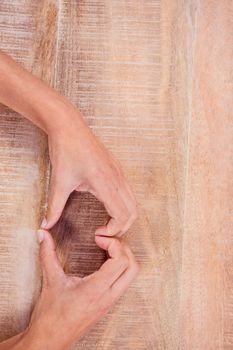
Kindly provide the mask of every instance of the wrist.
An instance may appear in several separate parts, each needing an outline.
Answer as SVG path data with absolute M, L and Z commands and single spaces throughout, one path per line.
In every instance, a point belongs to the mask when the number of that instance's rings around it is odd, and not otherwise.
M 69 349 L 62 344 L 62 343 L 58 344 L 52 338 L 45 334 L 42 334 L 38 328 L 35 333 L 32 329 L 27 329 L 25 332 L 21 333 L 21 334 L 18 340 L 14 345 L 13 347 L 9 348 L 9 350 L 26 350 L 24 349 L 31 350 L 53 350 L 54 348 L 57 350 L 65 350 Z
M 83 123 L 81 115 L 69 101 L 55 90 L 40 79 L 24 69 L 8 56 L 4 54 L 0 51 L 0 102 L 8 106 L 28 119 L 47 133 L 47 134 L 52 133 L 57 130 L 61 130 L 65 125 L 72 124 L 72 118 L 75 117 L 76 121 L 79 120 L 79 123 Z
M 67 139 L 69 142 L 73 135 L 77 136 L 77 129 L 80 135 L 85 131 L 89 129 L 82 116 L 78 109 L 77 109 L 68 101 L 62 96 L 58 95 L 52 99 L 49 103 L 45 103 L 42 109 L 38 110 L 39 119 L 43 122 L 43 129 L 51 140 L 53 138 L 57 140 Z
M 45 85 L 44 85 L 39 88 L 31 94 L 31 109 L 33 112 L 25 116 L 44 131 L 48 135 L 58 132 L 63 129 L 65 125 L 67 126 L 72 123 L 72 116 L 74 113 L 74 108 L 65 97 L 64 97 L 51 88 Z
M 63 333 L 58 329 L 54 326 L 49 328 L 46 327 L 40 323 L 32 323 L 25 331 L 21 333 L 19 340 L 15 346 L 8 350 L 46 350 L 69 350 L 75 341 L 76 341 L 80 338 L 75 334 L 75 338 L 71 334 Z

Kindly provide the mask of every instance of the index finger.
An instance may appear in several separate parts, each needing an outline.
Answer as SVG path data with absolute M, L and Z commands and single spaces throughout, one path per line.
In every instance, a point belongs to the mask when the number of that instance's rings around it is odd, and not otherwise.
M 115 187 L 112 185 L 110 186 L 103 186 L 102 191 L 96 190 L 93 193 L 104 205 L 107 211 L 111 218 L 108 223 L 104 226 L 99 227 L 96 231 L 95 235 L 106 236 L 115 236 L 121 234 L 123 229 L 127 223 L 129 218 L 129 211 L 123 200 L 122 196 L 120 195 L 121 189 Z
M 110 237 L 96 236 L 95 239 L 98 246 L 103 249 L 108 251 L 109 259 L 101 266 L 99 270 L 83 279 L 91 280 L 91 284 L 94 289 L 94 286 L 100 287 L 102 292 L 104 292 L 110 288 L 113 284 L 124 272 L 128 268 L 129 262 L 127 255 L 124 250 L 122 245 L 117 238 Z

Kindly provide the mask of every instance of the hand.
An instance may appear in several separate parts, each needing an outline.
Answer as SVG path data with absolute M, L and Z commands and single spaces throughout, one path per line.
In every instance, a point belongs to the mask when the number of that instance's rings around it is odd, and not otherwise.
M 107 224 L 97 229 L 96 235 L 111 236 L 115 235 L 120 236 L 126 232 L 137 217 L 136 202 L 133 194 L 124 176 L 119 164 L 98 140 L 84 123 L 80 123 L 81 118 L 78 111 L 73 108 L 66 113 L 64 125 L 58 129 L 53 130 L 48 134 L 49 140 L 49 149 L 52 169 L 48 207 L 46 218 L 42 225 L 42 228 L 49 229 L 58 221 L 67 200 L 72 191 L 88 191 L 94 195 L 103 203 L 111 218 Z
M 118 163 L 92 133 L 83 120 L 80 112 L 63 96 L 42 81 L 25 70 L 9 57 L 0 51 L 0 101 L 26 117 L 48 134 L 50 155 L 52 166 L 52 173 L 47 215 L 41 228 L 49 229 L 58 221 L 67 200 L 72 191 L 89 191 L 102 201 L 111 218 L 107 225 L 97 229 L 96 235 L 121 235 L 125 233 L 137 217 L 136 201 Z
M 107 313 L 112 306 L 126 290 L 129 284 L 135 277 L 138 271 L 138 266 L 130 249 L 125 243 L 121 243 L 117 238 L 96 236 L 96 243 L 103 249 L 107 250 L 110 258 L 106 261 L 98 271 L 86 277 L 82 278 L 66 275 L 61 266 L 55 251 L 54 241 L 49 233 L 43 230 L 38 232 L 41 241 L 40 252 L 43 276 L 43 284 L 41 294 L 32 315 L 29 327 L 24 333 L 23 340 L 20 340 L 21 345 L 17 349 L 25 348 L 34 350 L 41 349 L 54 349 L 59 350 L 67 349 L 76 341 L 94 324 Z

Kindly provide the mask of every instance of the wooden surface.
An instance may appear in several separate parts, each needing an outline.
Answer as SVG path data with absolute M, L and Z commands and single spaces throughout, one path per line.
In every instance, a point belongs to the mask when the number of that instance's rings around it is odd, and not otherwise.
M 80 108 L 91 128 L 122 163 L 128 178 L 134 188 L 140 208 L 140 217 L 125 239 L 130 243 L 141 266 L 140 275 L 110 314 L 76 345 L 74 349 L 136 350 L 165 349 L 203 350 L 208 349 L 233 349 L 232 211 L 233 207 L 233 127 L 232 112 L 233 4 L 231 0 L 186 0 L 79 0 L 18 0 L 12 1 L 0 0 L 0 37 L 1 49 L 10 54 L 27 68 L 55 87 Z M 5 339 L 25 328 L 40 286 L 40 278 L 35 231 L 39 224 L 45 207 L 49 169 L 46 138 L 41 131 L 2 105 L 1 112 L 0 144 L 0 339 Z M 62 218 L 52 232 L 60 242 L 64 234 L 70 234 L 70 247 L 61 246 L 67 263 L 65 267 L 69 272 L 85 275 L 97 269 L 105 257 L 95 245 L 93 239 L 94 228 L 105 220 L 106 214 L 101 204 L 88 194 L 74 194 L 70 198 Z

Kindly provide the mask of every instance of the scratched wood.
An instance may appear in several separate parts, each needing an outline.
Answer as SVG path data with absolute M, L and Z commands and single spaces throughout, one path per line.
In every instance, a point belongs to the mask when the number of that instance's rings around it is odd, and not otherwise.
M 232 111 L 233 91 L 232 87 L 233 69 L 233 5 L 232 1 L 223 1 L 201 1 L 192 13 L 192 23 L 190 23 L 190 32 L 193 39 L 193 73 L 191 83 L 192 94 L 190 102 L 190 117 L 189 148 L 186 187 L 186 193 L 184 223 L 181 304 L 183 339 L 183 349 L 233 349 L 233 288 L 232 271 L 233 261 L 232 221 L 233 199 L 233 126 Z
M 0 338 L 4 339 L 22 330 L 27 325 L 33 303 L 38 294 L 39 282 L 39 274 L 37 260 L 37 246 L 35 238 L 35 230 L 38 225 L 39 214 L 43 200 L 43 191 L 46 175 L 45 167 L 46 157 L 46 149 L 43 135 L 37 128 L 17 114 L 2 106 L 0 111 L 1 115 L 0 142 L 0 193 L 0 218 L 1 222 L 0 229 L 0 264 L 1 268 L 0 301 Z M 36 43 L 44 44 L 40 40 L 41 31 L 37 27 L 39 21 L 43 25 L 46 16 L 40 17 L 43 12 L 43 6 L 27 0 L 14 2 L 0 1 L 0 35 L 1 49 L 8 53 L 29 70 L 39 73 L 40 69 L 36 57 Z M 46 56 L 44 62 L 46 63 Z
M 232 86 L 232 2 L 228 0 L 221 1 L 137 0 L 46 0 L 40 1 L 18 0 L 11 2 L 0 0 L 0 22 L 1 48 L 30 70 L 52 85 L 79 107 L 92 130 L 120 160 L 133 187 L 139 204 L 140 216 L 125 239 L 130 243 L 141 266 L 140 275 L 114 309 L 76 345 L 74 349 L 101 349 L 111 350 L 176 349 L 229 349 L 233 348 L 231 267 L 232 261 L 230 214 L 232 210 L 232 118 L 230 126 L 230 106 Z M 5 339 L 25 328 L 40 286 L 40 275 L 35 234 L 45 208 L 49 170 L 46 136 L 35 127 L 12 111 L 1 106 L 0 150 L 0 339 Z M 106 257 L 94 244 L 93 235 L 95 227 L 104 222 L 107 217 L 102 205 L 90 194 L 75 194 L 71 196 L 60 221 L 53 230 L 68 272 L 86 275 L 98 268 Z M 64 235 L 70 239 L 64 245 Z
M 179 186 L 180 163 L 174 150 L 178 148 L 177 140 L 180 130 L 175 127 L 181 122 L 174 121 L 169 100 L 171 96 L 171 81 L 170 70 L 172 50 L 172 43 L 170 38 L 172 22 L 178 10 L 174 5 L 171 10 L 166 2 L 154 1 L 90 1 L 63 1 L 60 5 L 60 15 L 58 24 L 59 34 L 55 86 L 80 108 L 91 128 L 122 163 L 129 179 L 135 189 L 140 208 L 140 218 L 131 230 L 127 238 L 141 264 L 141 274 L 125 296 L 109 315 L 75 346 L 75 349 L 93 349 L 93 343 L 96 349 L 151 349 L 178 348 L 178 335 L 177 310 L 179 305 L 178 292 L 178 281 L 181 243 L 180 222 L 180 210 L 177 198 L 180 194 Z M 87 224 L 82 231 L 82 237 L 91 234 Z M 74 211 L 73 220 L 78 217 Z M 182 113 L 177 106 L 177 113 Z M 174 73 L 173 80 L 177 79 Z

